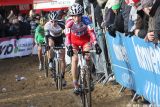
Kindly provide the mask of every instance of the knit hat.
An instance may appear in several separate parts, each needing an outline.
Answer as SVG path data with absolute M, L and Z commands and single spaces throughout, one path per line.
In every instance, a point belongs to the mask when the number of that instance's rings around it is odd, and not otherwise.
M 140 10 L 147 7 L 152 7 L 155 2 L 155 0 L 141 0 L 141 5 L 136 9 L 139 10 Z
M 120 8 L 120 0 L 112 0 L 112 5 L 111 3 L 112 7 L 111 6 L 112 10 L 116 10 Z
M 119 4 L 112 6 L 112 10 L 116 10 L 120 8 L 120 4 Z

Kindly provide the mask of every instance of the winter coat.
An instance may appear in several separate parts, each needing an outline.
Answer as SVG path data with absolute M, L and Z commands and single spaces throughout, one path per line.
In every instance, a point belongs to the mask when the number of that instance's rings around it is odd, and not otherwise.
M 160 4 L 156 11 L 153 17 L 150 16 L 149 19 L 149 25 L 148 32 L 154 32 L 155 36 L 155 37 L 160 39 Z
M 138 32 L 138 37 L 142 38 L 143 40 L 147 34 L 148 26 L 149 16 L 143 12 L 143 10 L 139 11 L 137 13 L 136 29 L 137 29 L 141 30 Z
M 124 32 L 127 33 L 128 33 L 128 26 L 129 16 L 131 8 L 132 7 L 128 5 L 124 2 L 126 1 L 123 1 L 121 6 L 122 14 L 124 21 Z

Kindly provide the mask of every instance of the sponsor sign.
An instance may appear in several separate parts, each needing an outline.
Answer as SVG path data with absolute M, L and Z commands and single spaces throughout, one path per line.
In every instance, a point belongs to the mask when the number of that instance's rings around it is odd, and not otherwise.
M 142 39 L 139 38 L 135 36 L 131 37 L 127 37 L 123 34 L 118 32 L 117 31 L 116 36 L 114 39 L 107 31 L 106 36 L 106 38 L 109 50 L 108 49 L 112 65 L 113 71 L 118 82 L 125 87 L 135 90 L 137 94 L 144 96 L 150 103 L 156 106 L 160 106 L 160 57 L 160 44 L 156 45 L 151 42 L 146 42 Z

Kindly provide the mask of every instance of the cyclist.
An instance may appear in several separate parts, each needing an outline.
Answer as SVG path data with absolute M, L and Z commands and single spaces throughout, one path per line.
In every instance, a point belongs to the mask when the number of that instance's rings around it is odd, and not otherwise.
M 73 77 L 74 92 L 75 94 L 79 94 L 80 91 L 79 88 L 78 80 L 77 75 L 77 67 L 78 61 L 77 50 L 80 45 L 84 51 L 89 51 L 91 46 L 91 43 L 95 45 L 97 55 L 98 53 L 99 55 L 102 51 L 99 46 L 97 42 L 95 33 L 93 29 L 92 24 L 90 20 L 87 16 L 83 16 L 83 8 L 80 4 L 74 3 L 69 9 L 69 15 L 72 17 L 69 17 L 66 21 L 66 27 L 65 31 L 66 39 L 66 43 L 68 47 L 67 55 L 71 57 L 72 57 L 71 65 L 72 79 Z
M 54 11 L 48 14 L 50 15 L 48 15 L 49 21 L 45 24 L 44 28 L 45 30 L 45 34 L 47 41 L 48 46 L 51 47 L 55 46 L 59 47 L 57 46 L 62 46 L 64 44 L 63 39 L 63 29 L 58 25 L 57 20 L 58 22 L 57 16 L 58 18 L 58 15 L 56 11 Z M 65 70 L 65 49 L 61 49 L 61 60 L 62 58 L 61 63 L 62 79 L 63 79 L 62 82 L 64 87 L 66 85 L 66 81 L 64 80 Z M 50 48 L 48 52 L 49 67 L 51 70 L 54 66 L 53 65 L 53 52 Z M 56 76 L 54 75 L 55 73 L 53 72 L 53 76 Z
M 46 23 L 46 19 L 45 18 L 41 18 L 39 22 L 39 24 L 36 28 L 35 33 L 35 43 L 37 44 L 38 48 L 38 52 L 39 66 L 39 70 L 42 70 L 42 44 L 46 43 L 45 42 L 44 28 L 44 24 Z

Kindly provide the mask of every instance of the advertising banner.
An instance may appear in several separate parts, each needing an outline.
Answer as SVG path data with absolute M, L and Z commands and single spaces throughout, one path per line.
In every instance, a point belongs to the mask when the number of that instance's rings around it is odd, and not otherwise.
M 33 38 L 32 36 L 24 36 L 19 39 L 15 39 L 13 38 L 4 40 L 0 40 L 0 59 L 9 58 L 19 56 L 23 56 L 28 55 L 32 53 L 34 43 Z
M 128 43 L 124 43 L 129 40 L 128 38 L 124 38 L 124 35 L 117 32 L 117 34 L 116 38 L 113 38 L 113 37 L 108 34 L 110 33 L 106 33 L 106 37 L 107 43 L 109 50 L 108 48 L 110 59 L 112 64 L 112 68 L 116 78 L 117 82 L 118 82 L 122 85 L 130 89 L 135 89 L 134 82 L 135 82 L 134 79 L 135 71 L 132 70 L 131 65 L 129 61 L 128 55 L 130 54 L 127 52 L 127 48 L 125 44 L 126 44 Z
M 110 59 L 112 64 L 113 71 L 115 75 L 117 82 L 118 82 L 123 86 L 135 90 L 137 94 L 144 96 L 150 103 L 156 106 L 160 106 L 160 57 L 160 44 L 156 45 L 151 42 L 146 42 L 142 39 L 139 38 L 135 36 L 131 37 L 127 36 L 127 37 L 123 34 L 118 32 L 117 31 L 116 36 L 114 39 L 107 31 L 106 36 L 106 38 L 109 50 Z
M 135 74 L 136 86 L 136 90 L 137 94 L 142 95 L 149 101 L 153 104 L 155 105 L 155 104 L 160 106 L 160 70 L 160 45 L 154 46 L 156 45 L 151 42 L 146 42 L 142 39 L 136 37 L 132 37 L 132 41 L 131 44 L 132 44 L 128 50 L 131 53 L 129 59 L 130 57 L 131 66 L 132 64 L 132 69 L 136 72 Z
M 38 0 L 35 0 L 33 6 L 33 8 L 37 10 L 42 9 L 56 9 L 67 8 L 71 6 L 75 1 L 76 0 L 46 0 L 48 1 L 44 0 L 39 0 L 39 2 L 36 1 Z

